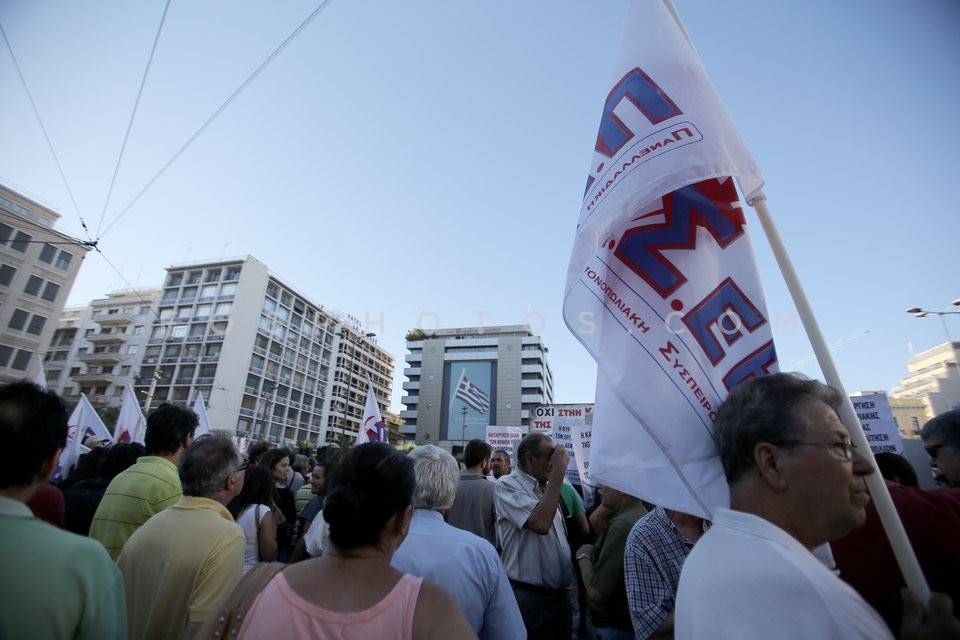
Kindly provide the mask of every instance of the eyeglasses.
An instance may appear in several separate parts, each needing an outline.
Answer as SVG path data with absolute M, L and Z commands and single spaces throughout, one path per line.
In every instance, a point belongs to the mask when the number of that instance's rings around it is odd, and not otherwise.
M 249 466 L 249 460 L 244 460 L 233 472 L 233 474 L 240 473 L 238 472 L 245 471 Z
M 792 441 L 784 443 L 780 446 L 790 447 L 799 446 L 823 446 L 831 448 L 839 454 L 845 461 L 852 461 L 854 452 L 857 451 L 856 445 L 850 441 L 838 440 L 840 441 Z
M 943 446 L 942 444 L 937 444 L 933 445 L 929 445 L 924 447 L 925 450 L 930 457 L 935 460 L 937 459 L 938 453 Z

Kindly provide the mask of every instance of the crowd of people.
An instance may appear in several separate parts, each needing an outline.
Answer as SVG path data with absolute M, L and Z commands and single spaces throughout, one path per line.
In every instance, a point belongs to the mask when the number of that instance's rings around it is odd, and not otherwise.
M 473 439 L 464 448 L 460 462 L 440 446 L 422 445 L 405 454 L 382 442 L 304 454 L 259 441 L 240 451 L 229 433 L 216 431 L 194 438 L 198 417 L 188 409 L 164 403 L 148 415 L 145 443 L 93 447 L 59 485 L 50 484 L 69 433 L 63 399 L 26 381 L 0 386 L 0 435 L 10 449 L 0 472 L 0 567 L 0 638 L 396 638 L 617 640 L 631 638 L 960 638 L 960 623 L 952 610 L 960 592 L 960 410 L 943 413 L 926 424 L 920 435 L 947 488 L 926 491 L 917 486 L 917 471 L 899 456 L 882 455 L 874 462 L 854 446 L 837 414 L 840 393 L 820 383 L 787 374 L 773 374 L 739 384 L 719 408 L 713 432 L 731 496 L 730 508 L 717 508 L 710 520 L 642 500 L 609 485 L 585 494 L 566 479 L 570 456 L 546 434 L 531 432 L 510 452 Z M 864 480 L 879 467 L 933 593 L 927 603 L 905 588 Z

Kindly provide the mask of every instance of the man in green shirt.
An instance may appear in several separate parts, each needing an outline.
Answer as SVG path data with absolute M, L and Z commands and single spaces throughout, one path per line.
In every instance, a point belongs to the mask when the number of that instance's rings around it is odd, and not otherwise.
M 616 640 L 633 638 L 634 634 L 626 595 L 624 572 L 624 554 L 627 537 L 635 522 L 646 513 L 646 509 L 638 498 L 606 486 L 600 486 L 601 504 L 609 510 L 608 523 L 595 545 L 586 544 L 579 547 L 575 555 L 576 565 L 582 577 L 585 588 L 590 622 L 597 640 Z
M 68 412 L 61 398 L 27 381 L 0 386 L 0 437 L 8 454 L 0 469 L 0 562 L 4 576 L 0 583 L 0 638 L 11 640 L 40 638 L 123 639 L 127 638 L 127 622 L 123 580 L 119 571 L 99 543 L 55 527 L 34 517 L 26 503 L 55 470 L 67 436 Z
M 192 410 L 164 403 L 148 416 L 145 438 L 146 456 L 139 458 L 135 464 L 119 474 L 111 481 L 93 518 L 89 535 L 103 544 L 111 558 L 116 561 L 125 543 L 135 531 L 151 517 L 176 503 L 183 495 L 177 467 L 184 451 L 192 441 L 199 420 Z

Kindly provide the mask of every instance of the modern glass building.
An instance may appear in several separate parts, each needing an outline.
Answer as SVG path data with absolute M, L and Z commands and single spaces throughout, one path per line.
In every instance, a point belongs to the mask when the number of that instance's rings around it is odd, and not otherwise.
M 547 359 L 548 350 L 527 325 L 442 329 L 426 332 L 416 330 L 408 334 L 403 404 L 407 407 L 400 415 L 406 422 L 400 429 L 406 438 L 420 444 L 438 444 L 449 448 L 474 438 L 485 438 L 487 426 L 528 426 L 532 409 L 539 405 L 553 403 L 553 377 Z

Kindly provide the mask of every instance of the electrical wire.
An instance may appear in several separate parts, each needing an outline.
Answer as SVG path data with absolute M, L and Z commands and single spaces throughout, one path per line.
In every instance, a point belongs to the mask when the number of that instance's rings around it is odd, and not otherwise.
M 100 218 L 98 222 L 97 233 L 97 237 L 99 237 L 103 223 L 109 204 L 132 127 L 136 115 L 147 77 L 149 73 L 170 5 L 171 0 L 167 0 L 150 53 L 144 73 L 142 77 L 133 109 L 125 133 L 117 161 Z
M 323 0 L 317 8 L 289 35 L 213 113 L 200 127 L 161 168 L 158 172 L 104 230 L 99 237 L 106 234 L 135 204 L 180 156 L 249 84 L 289 45 L 322 10 L 328 6 L 331 0 Z
M 2 24 L 0 24 L 0 33 L 9 52 L 12 60 L 41 130 L 46 141 L 75 210 L 80 220 L 82 227 L 87 234 L 88 240 L 95 244 L 95 242 L 90 236 L 89 230 L 84 220 L 71 188 L 64 172 L 58 156 L 54 148 L 43 122 L 36 104 L 31 93 L 18 61 L 13 51 L 12 46 L 3 28 Z

